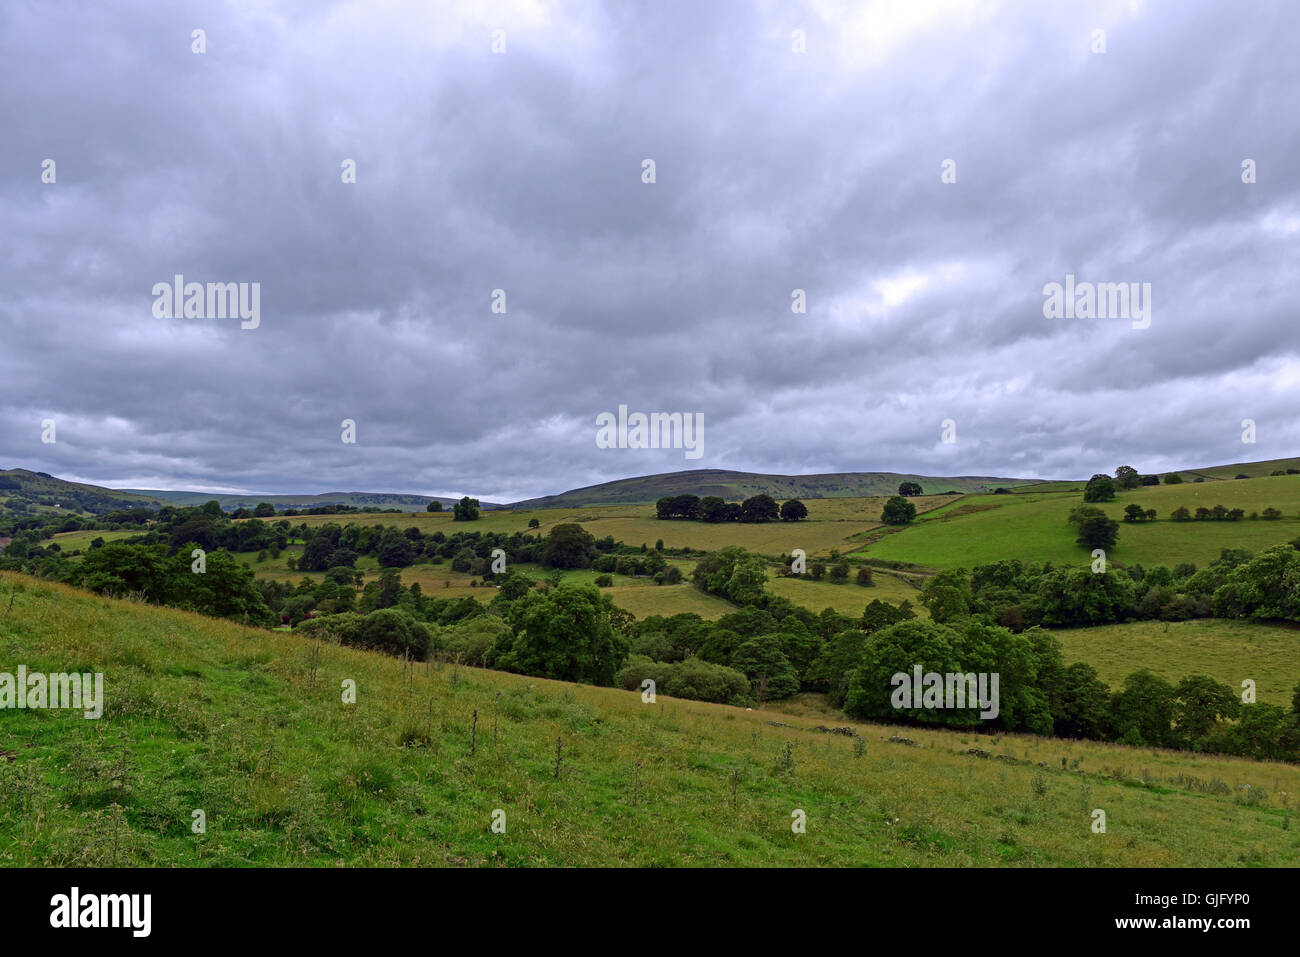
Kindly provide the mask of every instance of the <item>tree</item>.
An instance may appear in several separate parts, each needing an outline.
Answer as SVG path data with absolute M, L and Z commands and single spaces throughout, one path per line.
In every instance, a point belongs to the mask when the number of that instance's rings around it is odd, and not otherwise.
M 381 567 L 390 568 L 407 567 L 413 562 L 414 550 L 410 540 L 399 530 L 395 526 L 390 526 L 385 529 L 380 538 L 377 554 L 377 560 Z
M 479 508 L 480 504 L 479 500 L 467 496 L 463 496 L 455 505 L 453 511 L 453 521 L 473 521 L 479 519 Z
M 255 507 L 253 511 L 253 516 L 258 518 L 273 517 L 275 513 L 275 508 L 273 504 L 266 502 L 260 502 Z
M 443 503 L 438 501 L 432 501 L 426 505 L 426 512 L 433 513 L 439 513 L 443 511 Z
M 1146 518 L 1146 513 L 1140 505 L 1134 504 L 1130 504 L 1125 507 L 1125 512 L 1124 521 L 1131 523 L 1144 521 Z
M 609 686 L 627 658 L 629 647 L 627 639 L 614 629 L 611 622 L 612 602 L 594 586 L 561 586 L 542 593 L 531 591 L 513 603 L 508 616 L 511 634 L 498 640 L 483 657 L 487 667 L 553 679 Z
M 1110 690 L 1100 678 L 1094 667 L 1081 661 L 1064 668 L 1059 697 L 1058 712 L 1054 724 L 1054 731 L 1057 736 L 1068 738 L 1085 738 L 1096 739 L 1103 738 L 1109 717 Z
M 541 551 L 540 560 L 544 566 L 558 569 L 590 567 L 597 553 L 595 538 L 580 525 L 575 523 L 564 523 L 552 528 Z
M 1142 477 L 1137 470 L 1129 466 L 1125 465 L 1117 468 L 1115 472 L 1115 484 L 1119 489 L 1128 490 L 1139 487 L 1142 482 Z
M 893 525 L 906 525 L 914 519 L 916 514 L 916 506 L 900 495 L 889 498 L 885 504 L 880 519 L 884 524 Z
M 863 566 L 858 569 L 856 576 L 856 583 L 860 586 L 868 587 L 874 584 L 872 575 L 872 571 L 870 567 Z
M 778 635 L 764 635 L 746 640 L 737 647 L 731 658 L 731 667 L 744 674 L 750 679 L 760 700 L 775 700 L 789 697 L 799 692 L 799 679 L 794 667 L 782 650 Z
M 1114 499 L 1116 491 L 1114 482 L 1108 475 L 1098 473 L 1094 475 L 1086 484 L 1083 495 L 1083 500 L 1090 503 L 1110 501 Z
M 898 495 L 906 497 L 923 495 L 923 491 L 921 485 L 912 481 L 903 481 L 898 487 Z
M 780 509 L 780 520 L 789 522 L 802 520 L 807 517 L 808 511 L 805 505 L 799 499 L 790 499 L 783 503 Z
M 1167 473 L 1163 479 L 1164 484 L 1169 485 L 1178 484 L 1182 484 L 1184 480 L 1178 473 Z
M 699 516 L 706 523 L 720 523 L 728 520 L 728 514 L 727 505 L 721 497 L 715 496 L 705 496 L 700 500 L 699 509 Z
M 1145 669 L 1127 676 L 1124 689 L 1113 696 L 1110 708 L 1117 738 L 1123 743 L 1138 746 L 1177 746 L 1173 726 L 1175 708 L 1175 690 L 1167 681 Z
M 760 523 L 777 520 L 779 516 L 779 509 L 777 503 L 769 495 L 759 494 L 746 499 L 741 506 L 741 522 Z
M 1241 703 L 1233 688 L 1204 675 L 1194 675 L 1184 678 L 1175 689 L 1176 704 L 1174 715 L 1175 727 L 1188 742 L 1195 742 L 1208 734 L 1217 723 L 1225 719 L 1234 719 L 1239 715 Z
M 1186 506 L 1180 506 L 1170 513 L 1170 518 L 1174 521 L 1179 522 L 1191 520 L 1191 513 Z
M 1079 527 L 1079 536 L 1075 541 L 1089 549 L 1102 549 L 1109 550 L 1114 547 L 1118 539 L 1119 523 L 1104 516 L 1098 517 L 1093 516 L 1084 521 Z

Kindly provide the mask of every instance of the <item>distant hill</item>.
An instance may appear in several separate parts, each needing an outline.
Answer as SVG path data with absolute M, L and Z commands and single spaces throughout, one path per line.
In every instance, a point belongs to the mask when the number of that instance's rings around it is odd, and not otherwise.
M 261 502 L 268 502 L 280 509 L 342 504 L 360 507 L 397 508 L 403 511 L 422 512 L 430 502 L 437 501 L 450 509 L 459 499 L 398 493 L 340 492 L 316 494 L 262 495 L 228 494 L 209 492 L 131 489 L 122 491 L 157 498 L 174 505 L 197 506 L 216 499 L 226 511 L 243 507 L 252 508 Z M 503 507 L 496 503 L 479 502 L 482 510 Z
M 128 492 L 98 486 L 65 481 L 45 473 L 16 468 L 0 471 L 0 509 L 9 514 L 35 513 L 56 510 L 101 514 L 120 509 L 143 506 L 158 507 L 165 503 L 147 493 Z
M 719 496 L 732 502 L 758 494 L 766 494 L 778 499 L 798 498 L 805 499 L 894 495 L 902 481 L 916 481 L 926 493 L 987 491 L 996 487 L 1035 484 L 1041 480 L 1018 478 L 976 476 L 942 477 L 886 472 L 854 472 L 799 475 L 775 475 L 703 468 L 617 480 L 548 496 L 511 503 L 508 508 L 574 507 L 587 505 L 651 503 L 664 496 L 686 494 Z

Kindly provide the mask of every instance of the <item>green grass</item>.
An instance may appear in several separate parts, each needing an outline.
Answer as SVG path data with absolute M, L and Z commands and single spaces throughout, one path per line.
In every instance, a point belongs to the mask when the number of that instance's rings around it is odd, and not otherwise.
M 19 587 L 12 610 L 0 616 L 0 663 L 44 671 L 91 670 L 105 673 L 107 709 L 98 723 L 65 712 L 13 711 L 0 723 L 0 862 L 9 865 L 297 865 L 526 866 L 530 865 L 1269 866 L 1300 864 L 1300 827 L 1291 826 L 1280 796 L 1300 789 L 1300 767 L 1090 743 L 905 729 L 915 748 L 888 741 L 895 728 L 858 724 L 867 746 L 860 759 L 848 738 L 815 732 L 822 719 L 669 700 L 646 706 L 638 694 L 432 664 L 408 670 L 397 660 L 171 610 L 110 600 L 22 576 L 3 574 L 0 595 Z M 1091 809 L 1106 810 L 1108 834 L 1091 834 Z M 356 705 L 339 700 L 344 678 L 357 682 Z M 191 833 L 192 810 L 207 812 L 207 834 Z M 807 812 L 807 834 L 791 833 L 792 810 Z M 506 834 L 491 833 L 492 811 L 506 811 Z M 478 715 L 476 747 L 470 744 L 474 710 Z M 780 770 L 788 746 L 794 769 Z M 556 777 L 556 737 L 564 748 Z
M 77 550 L 84 552 L 90 550 L 90 543 L 97 538 L 102 538 L 106 543 L 120 540 L 140 535 L 143 531 L 137 530 L 111 530 L 105 531 L 84 530 L 80 531 L 55 534 L 51 541 L 58 544 L 64 554 Z
M 1183 622 L 1150 621 L 1055 631 L 1068 662 L 1083 661 L 1096 668 L 1102 680 L 1118 691 L 1127 675 L 1144 667 L 1174 683 L 1192 674 L 1205 674 L 1240 691 L 1243 679 L 1255 680 L 1258 700 L 1290 709 L 1292 696 L 1300 677 L 1300 627 L 1221 619 L 1201 619 Z
M 1300 475 L 1147 487 L 1123 493 L 1099 507 L 1121 523 L 1118 543 L 1109 556 L 1120 564 L 1170 565 L 1188 561 L 1204 567 L 1228 546 L 1256 551 L 1300 537 Z M 1090 560 L 1087 550 L 1074 543 L 1075 531 L 1066 519 L 1071 509 L 1082 503 L 1082 494 L 1034 490 L 1017 494 L 970 496 L 945 508 L 919 517 L 912 526 L 884 535 L 858 551 L 858 555 L 911 563 L 934 568 L 966 567 L 1006 559 L 1083 564 Z M 1286 516 L 1276 521 L 1242 519 L 1236 522 L 1193 521 L 1176 523 L 1167 517 L 1177 507 L 1212 507 L 1217 504 L 1252 512 L 1275 506 Z M 1124 507 L 1131 503 L 1158 510 L 1156 522 L 1123 523 Z

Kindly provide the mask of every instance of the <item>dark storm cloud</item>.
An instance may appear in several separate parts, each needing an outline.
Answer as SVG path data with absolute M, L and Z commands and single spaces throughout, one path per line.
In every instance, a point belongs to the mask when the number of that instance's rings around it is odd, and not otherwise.
M 1300 267 L 1297 17 L 1287 5 L 1105 3 L 1061 11 L 1037 4 L 807 4 L 472 4 L 11 6 L 0 12 L 1 205 L 9 239 L 0 262 L 0 461 L 106 484 L 286 491 L 393 490 L 517 499 L 633 474 L 706 466 L 787 472 L 860 469 L 1077 478 L 1127 462 L 1147 470 L 1293 455 L 1300 447 L 1295 291 Z M 191 281 L 261 282 L 261 323 L 153 317 L 151 288 L 179 272 Z M 681 450 L 597 449 L 595 417 L 618 410 L 705 413 L 704 457 L 688 461 Z M 1072 272 L 1080 281 L 1151 283 L 1151 328 L 1120 319 L 1045 320 L 1042 288 Z M 1257 420 L 1259 444 L 1241 444 L 1241 419 Z M 342 419 L 357 421 L 358 445 L 340 442 Z M 1241 183 L 1242 159 L 1256 160 L 1259 183 Z M 57 161 L 57 184 L 40 183 L 43 159 Z M 793 289 L 806 290 L 808 314 L 790 312 Z M 1106 30 L 1106 53 L 1089 52 L 1092 29 Z M 507 314 L 489 311 L 495 288 L 507 291 Z M 939 442 L 942 420 L 956 421 L 957 443 Z M 206 30 L 207 53 L 191 53 L 192 29 Z M 357 184 L 340 182 L 343 160 L 357 161 Z M 57 422 L 58 442 L 40 443 L 44 418 Z M 805 30 L 808 53 L 791 52 L 791 30 Z M 656 160 L 657 183 L 641 183 L 643 159 Z M 952 158 L 958 182 L 940 183 L 940 163 Z M 491 53 L 492 30 L 505 30 L 506 53 Z

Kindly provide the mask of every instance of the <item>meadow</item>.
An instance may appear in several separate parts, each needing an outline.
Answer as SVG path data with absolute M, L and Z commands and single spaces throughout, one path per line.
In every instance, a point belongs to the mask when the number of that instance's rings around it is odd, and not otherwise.
M 1300 680 L 1300 629 L 1294 625 L 1219 619 L 1198 619 L 1179 622 L 1145 621 L 1103 626 L 1057 630 L 1052 633 L 1059 639 L 1067 662 L 1084 661 L 1096 668 L 1101 679 L 1117 690 L 1126 676 L 1143 667 L 1174 683 L 1189 675 L 1203 674 L 1239 690 L 1244 679 L 1255 680 L 1258 701 L 1289 709 L 1295 689 Z
M 666 699 L 646 705 L 639 694 L 429 663 L 409 667 L 403 661 L 169 609 L 117 601 L 8 572 L 0 575 L 0 658 L 42 671 L 104 672 L 107 707 L 99 722 L 54 711 L 11 711 L 0 724 L 0 862 L 10 865 L 395 865 L 502 866 L 506 865 L 1289 866 L 1300 864 L 1300 838 L 1289 799 L 1300 786 L 1300 766 L 1020 736 L 988 736 L 838 722 L 858 736 L 819 732 L 824 719 Z M 1107 832 L 1092 833 L 1093 811 L 1105 811 Z M 341 701 L 345 680 L 356 682 L 355 705 Z M 793 833 L 797 811 L 806 815 L 806 833 Z M 205 832 L 192 828 L 196 809 L 205 813 Z
M 1300 537 L 1300 475 L 1282 476 L 1146 487 L 1120 493 L 1115 500 L 1097 506 L 1120 523 L 1119 541 L 1108 557 L 1124 565 L 1173 565 L 1187 561 L 1203 567 L 1218 556 L 1223 548 L 1244 548 L 1254 552 Z M 1081 493 L 1035 489 L 1006 495 L 966 496 L 960 501 L 918 517 L 912 526 L 884 535 L 853 553 L 858 556 L 904 562 L 935 569 L 963 567 L 1010 559 L 1081 565 L 1090 561 L 1088 552 L 1074 542 L 1075 533 L 1067 518 L 1070 510 L 1082 503 Z M 1273 507 L 1285 513 L 1280 520 L 1201 521 L 1173 522 L 1168 515 L 1178 507 L 1211 507 L 1218 504 L 1251 512 Z M 1124 507 L 1132 503 L 1159 513 L 1155 522 L 1123 523 Z

